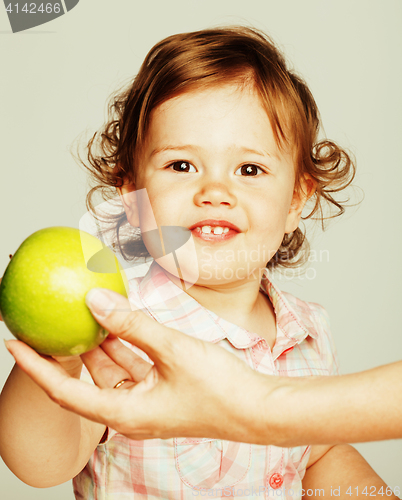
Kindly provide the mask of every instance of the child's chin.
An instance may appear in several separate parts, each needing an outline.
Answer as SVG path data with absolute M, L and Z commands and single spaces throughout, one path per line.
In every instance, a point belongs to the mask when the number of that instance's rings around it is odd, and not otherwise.
M 198 285 L 207 286 L 226 286 L 236 282 L 255 281 L 260 281 L 261 277 L 261 269 L 254 265 L 250 265 L 250 263 L 244 263 L 244 265 L 236 265 L 232 267 L 229 265 L 223 265 L 223 263 L 209 263 L 201 266 L 200 273 L 197 283 Z
M 184 290 L 189 290 L 193 285 L 209 287 L 213 287 L 226 286 L 239 281 L 260 280 L 258 266 L 245 263 L 243 267 L 236 263 L 232 267 L 226 263 L 205 260 L 200 262 L 196 259 L 182 258 L 176 255 L 176 260 L 172 254 L 170 254 L 161 258 L 155 259 L 157 263 L 165 272 L 170 279 Z

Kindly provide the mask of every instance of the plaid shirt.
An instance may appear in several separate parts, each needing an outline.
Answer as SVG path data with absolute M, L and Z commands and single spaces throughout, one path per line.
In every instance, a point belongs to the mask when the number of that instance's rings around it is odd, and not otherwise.
M 156 499 L 187 500 L 198 496 L 232 498 L 270 498 L 274 495 L 293 500 L 301 498 L 302 481 L 310 453 L 310 446 L 286 448 L 241 443 L 205 438 L 154 439 L 139 441 L 129 439 L 109 428 L 106 442 L 98 445 L 87 465 L 73 480 L 74 492 L 77 499 L 93 500 Z M 237 356 L 259 373 L 287 376 L 330 375 L 339 374 L 335 348 L 329 329 L 328 315 L 323 307 L 318 304 L 303 301 L 288 293 L 281 292 L 273 282 L 266 268 L 261 283 L 261 288 L 269 297 L 275 310 L 277 326 L 277 338 L 272 352 L 263 338 L 223 319 L 207 309 L 169 280 L 161 268 L 154 261 L 145 277 L 130 280 L 130 302 L 161 323 L 197 338 L 218 344 Z M 147 360 L 145 354 L 130 346 Z

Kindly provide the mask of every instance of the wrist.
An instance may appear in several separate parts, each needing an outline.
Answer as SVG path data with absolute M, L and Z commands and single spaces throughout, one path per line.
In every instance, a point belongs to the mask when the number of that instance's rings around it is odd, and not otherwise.
M 288 447 L 302 444 L 296 443 L 298 427 L 300 427 L 300 414 L 303 401 L 300 395 L 301 384 L 302 380 L 290 377 L 280 377 L 253 372 L 253 379 L 247 383 L 247 389 L 250 396 L 250 404 L 241 406 L 242 412 L 242 426 L 246 442 L 263 445 L 272 445 L 280 447 Z
M 236 437 L 235 441 L 266 445 L 272 445 L 279 446 L 282 441 L 288 439 L 287 428 L 283 426 L 282 417 L 284 413 L 284 403 L 291 389 L 289 384 L 285 378 L 264 375 L 255 371 L 251 371 L 243 378 L 241 386 L 237 388 L 236 392 L 238 399 L 232 407 L 231 419 L 229 432 Z

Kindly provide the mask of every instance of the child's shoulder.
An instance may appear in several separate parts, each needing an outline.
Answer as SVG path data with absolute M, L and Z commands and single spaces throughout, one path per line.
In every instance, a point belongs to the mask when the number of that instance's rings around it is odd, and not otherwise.
M 276 312 L 283 316 L 287 316 L 291 317 L 303 326 L 307 327 L 309 330 L 313 330 L 313 337 L 316 337 L 323 329 L 328 331 L 330 326 L 329 320 L 329 316 L 324 306 L 315 302 L 306 301 L 295 295 L 287 291 L 281 290 L 276 281 L 270 273 L 266 273 L 262 282 L 263 287 L 269 296 L 275 308 Z
M 324 306 L 318 303 L 303 300 L 296 296 L 288 292 L 282 291 L 282 296 L 296 316 L 307 330 L 310 336 L 314 339 L 317 344 L 317 349 L 321 356 L 326 358 L 326 363 L 330 368 L 330 374 L 333 375 L 339 374 L 339 362 L 336 348 L 330 326 L 329 314 Z
M 270 273 L 266 273 L 262 283 L 274 306 L 278 323 L 282 325 L 285 329 L 302 331 L 316 341 L 318 352 L 331 352 L 335 353 L 335 345 L 331 333 L 329 316 L 324 306 L 318 303 L 304 300 L 290 292 L 281 290 L 276 281 Z
M 317 336 L 324 331 L 329 333 L 330 327 L 330 322 L 328 313 L 325 307 L 318 303 L 303 300 L 289 292 L 283 291 L 281 293 L 284 299 L 286 300 L 290 307 L 300 319 L 303 324 L 307 326 L 309 330 L 312 329 L 317 333 Z
M 290 305 L 298 312 L 304 315 L 308 315 L 313 317 L 317 320 L 322 321 L 329 325 L 329 316 L 327 311 L 325 307 L 318 303 L 304 300 L 286 291 L 280 292 L 285 296 Z

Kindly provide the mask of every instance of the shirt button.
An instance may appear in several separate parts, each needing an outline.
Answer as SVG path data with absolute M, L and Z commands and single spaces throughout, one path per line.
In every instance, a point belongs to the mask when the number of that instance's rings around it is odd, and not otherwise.
M 280 473 L 275 473 L 270 477 L 269 481 L 269 485 L 274 489 L 280 488 L 282 486 L 284 478 L 283 477 Z

